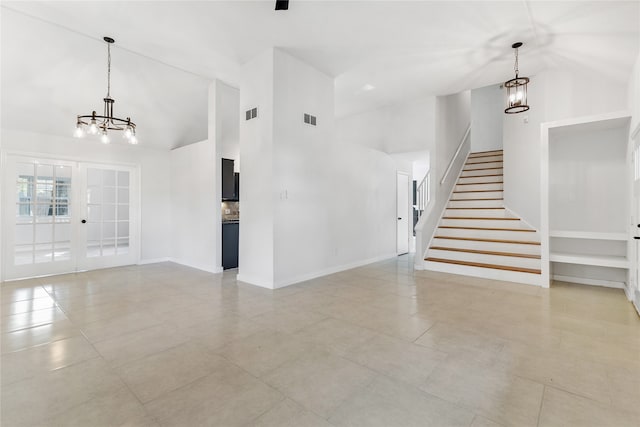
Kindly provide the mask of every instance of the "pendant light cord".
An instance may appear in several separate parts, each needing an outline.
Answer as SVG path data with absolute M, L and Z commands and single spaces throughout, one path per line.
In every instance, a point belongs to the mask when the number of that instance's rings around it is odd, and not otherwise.
M 519 72 L 518 61 L 518 48 L 515 48 L 515 60 L 514 69 L 516 77 L 517 79 L 518 77 Z

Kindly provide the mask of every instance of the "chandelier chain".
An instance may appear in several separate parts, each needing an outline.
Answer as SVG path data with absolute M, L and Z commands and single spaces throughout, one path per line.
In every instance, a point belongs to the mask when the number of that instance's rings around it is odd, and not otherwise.
M 108 82 L 107 89 L 108 87 L 107 94 L 107 98 L 110 98 L 110 78 L 111 64 L 111 60 L 110 45 L 111 44 L 107 43 L 108 51 Z
M 516 77 L 517 78 L 519 73 L 518 54 L 518 48 L 515 48 L 515 60 L 514 69 Z

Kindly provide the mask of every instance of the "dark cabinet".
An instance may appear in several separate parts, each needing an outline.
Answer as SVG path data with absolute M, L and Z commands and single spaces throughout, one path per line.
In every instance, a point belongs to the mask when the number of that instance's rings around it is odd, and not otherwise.
M 239 232 L 239 223 L 222 223 L 222 263 L 223 269 L 238 268 Z
M 234 164 L 234 160 L 226 159 L 222 159 L 222 200 L 237 200 L 235 193 L 235 187 Z

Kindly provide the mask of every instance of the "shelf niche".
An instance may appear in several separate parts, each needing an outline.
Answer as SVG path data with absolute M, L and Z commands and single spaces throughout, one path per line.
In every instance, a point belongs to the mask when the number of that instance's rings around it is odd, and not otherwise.
M 629 130 L 629 117 L 618 117 L 561 125 L 549 128 L 548 141 L 548 206 L 550 279 L 613 287 L 623 287 L 627 280 L 629 264 L 628 255 L 629 182 L 627 154 Z

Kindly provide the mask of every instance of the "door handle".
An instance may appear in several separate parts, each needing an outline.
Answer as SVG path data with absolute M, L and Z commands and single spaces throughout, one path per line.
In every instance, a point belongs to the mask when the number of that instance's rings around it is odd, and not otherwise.
M 402 218 L 400 217 L 396 218 L 399 220 L 402 220 Z
M 640 240 L 640 236 L 634 236 L 634 239 L 639 240 Z
M 86 219 L 84 219 L 80 221 L 82 222 L 80 223 L 85 224 L 87 222 Z

